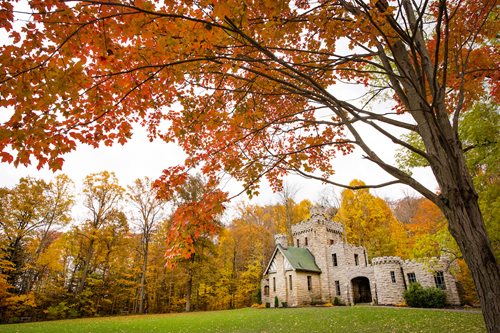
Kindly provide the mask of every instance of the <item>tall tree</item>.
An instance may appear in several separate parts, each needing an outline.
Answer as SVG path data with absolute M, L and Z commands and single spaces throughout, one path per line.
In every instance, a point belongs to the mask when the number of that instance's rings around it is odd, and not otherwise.
M 213 188 L 214 184 L 204 179 L 199 175 L 194 176 L 189 176 L 187 181 L 173 194 L 172 199 L 176 208 L 172 218 L 173 222 L 169 231 L 167 239 L 167 249 L 166 253 L 167 265 L 174 267 L 180 262 L 186 266 L 187 277 L 185 302 L 186 301 L 185 309 L 187 312 L 191 311 L 191 297 L 193 293 L 193 288 L 194 278 L 199 268 L 199 263 L 206 257 L 206 251 L 210 249 L 213 245 L 213 237 L 217 235 L 221 227 L 220 222 L 218 219 L 222 211 L 222 206 L 212 204 L 212 209 L 207 211 L 202 210 L 203 205 L 210 200 L 212 192 L 219 192 Z
M 468 168 L 472 175 L 474 184 L 478 192 L 479 202 L 490 238 L 494 252 L 497 258 L 500 254 L 500 225 L 497 218 L 500 205 L 500 167 L 497 162 L 500 157 L 500 115 L 498 111 L 498 104 L 488 98 L 475 103 L 469 111 L 461 115 L 458 131 L 463 145 Z M 417 154 L 405 149 L 400 149 L 396 155 L 399 166 L 409 172 L 418 167 L 425 167 L 429 165 L 428 161 Z M 402 137 L 409 144 L 423 148 L 423 143 L 417 135 L 411 133 Z M 409 201 L 404 200 L 399 204 L 415 202 L 414 198 Z M 412 211 L 411 206 L 406 212 Z M 413 204 L 413 208 L 418 207 Z
M 149 247 L 152 236 L 159 221 L 164 219 L 165 200 L 159 199 L 157 191 L 153 188 L 151 179 L 147 177 L 143 179 L 136 179 L 133 185 L 128 187 L 128 194 L 129 198 L 139 215 L 135 220 L 140 232 L 140 248 L 143 261 L 141 275 L 138 313 L 145 313 L 146 287 L 146 281 Z
M 17 186 L 11 189 L 3 189 L 0 198 L 0 242 L 2 246 L 1 252 L 7 251 L 6 260 L 12 262 L 15 269 L 10 272 L 9 280 L 16 289 L 17 293 L 22 294 L 30 292 L 37 279 L 38 272 L 36 268 L 36 262 L 42 253 L 49 246 L 51 232 L 52 234 L 55 228 L 64 226 L 71 220 L 70 213 L 73 202 L 71 187 L 71 181 L 66 175 L 59 175 L 52 182 L 31 178 L 22 178 Z
M 84 289 L 90 267 L 91 261 L 95 254 L 95 248 L 97 240 L 100 234 L 104 229 L 113 225 L 115 221 L 122 219 L 119 205 L 124 195 L 124 189 L 119 185 L 118 180 L 114 174 L 107 171 L 88 175 L 84 180 L 83 189 L 84 205 L 88 210 L 91 216 L 85 222 L 82 231 L 87 242 L 82 242 L 81 271 L 78 284 L 75 291 L 79 295 Z
M 152 136 L 159 135 L 167 141 L 176 140 L 188 154 L 185 167 L 166 169 L 164 191 L 170 192 L 186 180 L 186 170 L 197 166 L 215 182 L 224 172 L 243 182 L 249 193 L 257 193 L 259 178 L 266 176 L 274 188 L 279 189 L 283 175 L 290 172 L 332 183 L 333 159 L 338 152 L 345 154 L 358 147 L 367 159 L 386 171 L 394 179 L 376 186 L 400 183 L 410 186 L 437 205 L 448 219 L 450 231 L 464 254 L 473 276 L 489 332 L 500 331 L 500 271 L 488 239 L 473 182 L 464 157 L 463 145 L 458 135 L 459 115 L 484 95 L 489 95 L 498 100 L 499 54 L 495 40 L 499 25 L 497 0 L 435 0 L 425 1 L 397 0 L 284 1 L 249 3 L 243 0 L 185 2 L 124 1 L 28 1 L 29 9 L 16 11 L 11 0 L 1 0 L 2 27 L 8 31 L 12 42 L 1 47 L 0 106 L 13 108 L 12 116 L 1 125 L 0 152 L 3 161 L 29 165 L 32 157 L 54 169 L 60 168 L 63 161 L 61 155 L 76 148 L 78 142 L 94 145 L 125 141 L 130 137 L 133 123 L 138 121 L 148 127 Z M 370 131 L 365 125 L 395 144 L 409 149 L 427 160 L 440 188 L 439 195 L 379 155 Z M 369 105 L 345 99 L 331 87 L 338 82 L 363 84 L 368 88 L 369 102 L 385 90 L 395 102 L 395 109 L 374 109 Z M 394 135 L 394 129 L 415 132 L 422 139 L 424 149 L 407 144 Z M 201 211 L 210 211 L 228 197 L 215 191 L 206 197 Z M 12 28 L 15 22 L 26 22 L 19 31 Z M 166 123 L 171 125 L 166 131 L 161 127 Z M 400 113 L 408 114 L 406 118 L 397 118 Z M 30 15 L 18 20 L 18 15 Z

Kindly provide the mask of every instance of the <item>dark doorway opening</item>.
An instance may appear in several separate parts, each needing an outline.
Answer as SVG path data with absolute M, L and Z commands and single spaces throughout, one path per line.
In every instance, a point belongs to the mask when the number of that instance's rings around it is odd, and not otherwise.
M 369 279 L 365 277 L 357 277 L 351 280 L 353 295 L 354 304 L 361 303 L 371 303 L 372 299 Z

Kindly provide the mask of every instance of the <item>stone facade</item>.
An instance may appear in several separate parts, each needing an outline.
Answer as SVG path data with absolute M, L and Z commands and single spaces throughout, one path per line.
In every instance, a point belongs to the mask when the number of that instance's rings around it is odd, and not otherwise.
M 262 279 L 262 301 L 274 308 L 276 296 L 280 307 L 285 303 L 289 306 L 298 306 L 332 301 L 336 298 L 346 304 L 366 303 L 394 305 L 403 302 L 403 293 L 411 282 L 418 282 L 425 287 L 437 286 L 444 289 L 447 295 L 447 303 L 451 305 L 460 305 L 460 300 L 455 278 L 449 271 L 450 262 L 445 258 L 431 258 L 424 263 L 402 259 L 398 257 L 381 257 L 373 258 L 370 264 L 365 248 L 347 243 L 343 238 L 343 226 L 330 220 L 321 210 L 314 208 L 311 212 L 311 219 L 292 226 L 293 244 L 287 244 L 287 237 L 283 235 L 275 235 L 276 248 Z M 308 257 L 315 262 L 306 264 Z

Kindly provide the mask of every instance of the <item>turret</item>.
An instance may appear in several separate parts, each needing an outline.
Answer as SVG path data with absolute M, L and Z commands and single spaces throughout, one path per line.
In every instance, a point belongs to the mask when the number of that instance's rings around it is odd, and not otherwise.
M 372 258 L 372 265 L 374 269 L 374 274 L 378 292 L 378 300 L 379 304 L 397 304 L 403 302 L 403 293 L 406 288 L 405 278 L 402 266 L 403 262 L 400 257 L 392 256 L 385 257 Z

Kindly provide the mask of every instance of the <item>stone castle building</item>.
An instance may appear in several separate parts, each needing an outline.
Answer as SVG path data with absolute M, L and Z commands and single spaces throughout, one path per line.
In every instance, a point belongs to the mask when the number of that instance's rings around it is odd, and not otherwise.
M 330 302 L 337 298 L 345 304 L 368 303 L 387 305 L 395 305 L 404 301 L 403 294 L 411 282 L 418 282 L 425 287 L 434 286 L 446 291 L 448 305 L 461 305 L 456 281 L 449 271 L 449 262 L 444 258 L 432 260 L 425 264 L 394 257 L 376 257 L 369 262 L 365 248 L 347 243 L 343 239 L 343 226 L 328 219 L 320 208 L 312 208 L 310 219 L 292 226 L 293 246 L 287 245 L 287 235 L 275 235 L 276 246 L 264 274 L 261 285 L 263 303 L 269 303 L 272 308 L 277 295 L 279 305 L 296 306 Z

